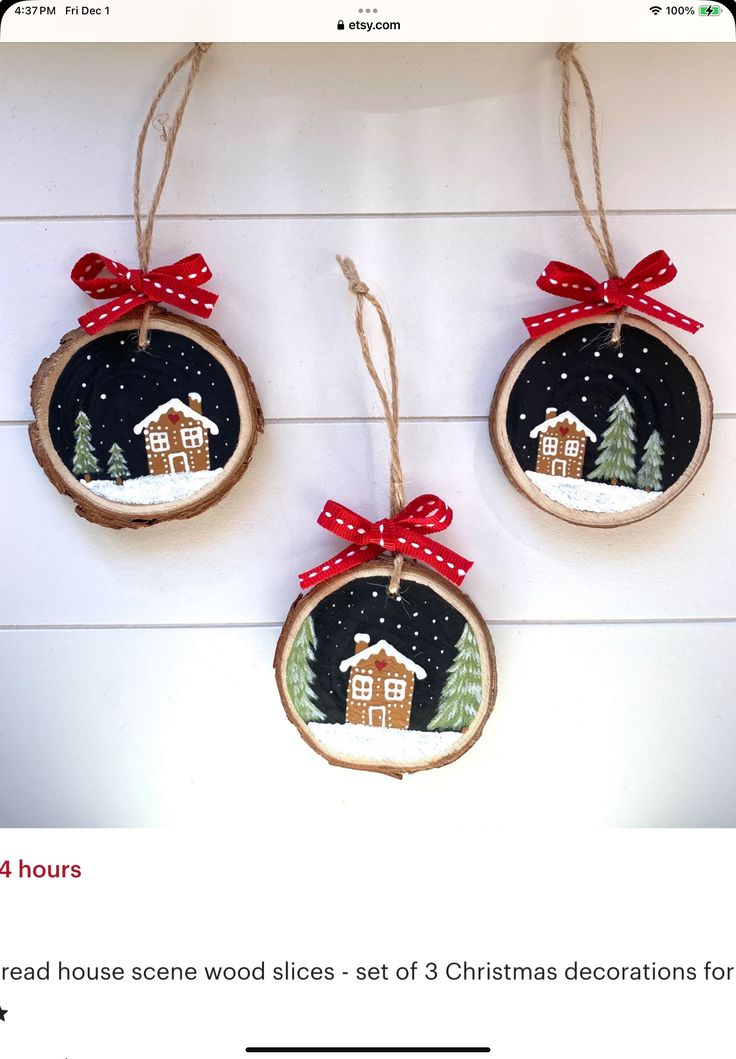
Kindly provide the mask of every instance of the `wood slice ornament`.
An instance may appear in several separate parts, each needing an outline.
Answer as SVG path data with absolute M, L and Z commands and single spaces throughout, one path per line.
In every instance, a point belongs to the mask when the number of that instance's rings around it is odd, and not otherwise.
M 65 336 L 58 350 L 42 363 L 33 381 L 31 395 L 34 420 L 28 431 L 37 461 L 58 490 L 74 499 L 78 513 L 91 521 L 110 528 L 135 528 L 197 515 L 221 499 L 246 471 L 264 421 L 248 369 L 214 330 L 157 307 L 150 318 L 147 348 L 139 348 L 140 310 L 91 337 L 82 327 Z
M 74 500 L 79 515 L 108 528 L 137 528 L 172 519 L 191 518 L 220 500 L 246 471 L 264 422 L 254 385 L 245 365 L 213 329 L 161 306 L 183 310 L 201 320 L 208 319 L 218 296 L 204 286 L 213 277 L 202 255 L 194 253 L 170 265 L 149 268 L 153 226 L 187 100 L 207 46 L 196 45 L 172 67 L 152 103 L 139 138 L 134 190 L 140 268 L 132 269 L 101 254 L 87 253 L 75 264 L 71 278 L 88 295 L 105 303 L 80 317 L 80 328 L 65 335 L 58 350 L 42 362 L 32 382 L 31 397 L 34 419 L 28 431 L 36 459 L 57 489 Z M 190 71 L 167 139 L 162 172 L 144 225 L 140 211 L 141 160 L 146 138 L 162 97 L 177 73 L 188 65 Z
M 622 526 L 645 519 L 667 505 L 687 486 L 701 466 L 709 447 L 713 415 L 712 398 L 705 376 L 694 358 L 657 323 L 661 322 L 695 334 L 703 325 L 650 294 L 672 280 L 678 271 L 662 249 L 646 256 L 623 277 L 618 273 L 601 190 L 595 107 L 590 85 L 571 45 L 563 45 L 558 53 L 562 66 L 562 118 L 563 142 L 577 204 L 609 275 L 603 281 L 560 261 L 550 261 L 536 283 L 547 293 L 577 301 L 524 320 L 530 337 L 509 360 L 496 387 L 489 420 L 491 440 L 505 474 L 515 487 L 538 507 L 572 524 L 602 527 Z M 588 105 L 600 232 L 596 228 L 584 201 L 570 137 L 570 67 L 579 75 Z
M 399 778 L 408 773 L 439 767 L 456 760 L 478 739 L 495 702 L 497 684 L 494 651 L 488 629 L 476 607 L 458 587 L 473 564 L 433 538 L 452 522 L 452 509 L 431 493 L 405 504 L 398 446 L 398 379 L 393 338 L 383 308 L 360 279 L 350 258 L 337 258 L 357 300 L 356 324 L 363 357 L 381 398 L 391 443 L 391 516 L 374 522 L 334 501 L 327 502 L 317 522 L 349 543 L 339 554 L 299 576 L 304 593 L 296 599 L 281 632 L 274 662 L 278 687 L 286 713 L 311 748 L 334 765 L 382 773 Z M 363 301 L 376 309 L 387 345 L 391 383 L 389 395 L 375 368 L 363 324 Z

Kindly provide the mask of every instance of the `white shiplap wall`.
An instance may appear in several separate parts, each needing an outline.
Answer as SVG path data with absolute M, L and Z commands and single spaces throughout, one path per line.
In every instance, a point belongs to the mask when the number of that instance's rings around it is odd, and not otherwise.
M 256 799 L 270 805 L 275 828 L 291 819 L 293 792 L 307 788 L 328 820 L 391 815 L 391 805 L 456 823 L 458 803 L 466 825 L 551 823 L 696 826 L 736 824 L 736 734 L 731 671 L 736 645 L 732 527 L 735 513 L 736 367 L 731 346 L 731 290 L 736 272 L 736 142 L 722 116 L 736 101 L 736 67 L 726 46 L 585 46 L 584 57 L 600 102 L 606 190 L 619 259 L 627 266 L 662 245 L 682 270 L 666 299 L 706 322 L 703 333 L 685 340 L 713 384 L 716 413 L 712 452 L 692 487 L 660 515 L 630 528 L 605 532 L 571 528 L 536 510 L 507 484 L 489 446 L 485 418 L 499 370 L 524 336 L 520 317 L 549 303 L 533 286 L 540 267 L 553 255 L 601 271 L 576 215 L 559 146 L 557 73 L 553 46 L 218 46 L 209 53 L 190 105 L 156 233 L 155 261 L 200 249 L 210 262 L 221 297 L 213 323 L 249 363 L 268 423 L 248 475 L 218 507 L 191 522 L 117 534 L 85 523 L 45 480 L 27 445 L 28 387 L 36 366 L 87 305 L 66 277 L 75 257 L 92 248 L 134 261 L 129 188 L 135 135 L 152 90 L 180 46 L 5 46 L 0 55 L 0 463 L 4 503 L 0 547 L 0 824 L 42 826 L 235 823 Z M 446 539 L 477 562 L 465 585 L 490 623 L 498 655 L 500 690 L 496 711 L 481 742 L 455 766 L 397 783 L 329 767 L 303 745 L 282 715 L 270 663 L 278 629 L 298 586 L 294 575 L 335 546 L 314 520 L 328 494 L 368 514 L 385 510 L 386 441 L 375 396 L 360 364 L 349 299 L 334 253 L 349 252 L 390 310 L 399 347 L 407 492 L 436 491 L 453 505 L 457 519 Z

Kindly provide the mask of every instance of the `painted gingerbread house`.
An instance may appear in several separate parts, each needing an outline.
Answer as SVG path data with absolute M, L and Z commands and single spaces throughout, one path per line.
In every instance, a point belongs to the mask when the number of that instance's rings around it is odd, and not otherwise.
M 382 639 L 371 645 L 369 634 L 360 633 L 355 636 L 356 653 L 340 663 L 340 672 L 349 672 L 347 695 L 346 723 L 404 729 L 409 727 L 415 680 L 426 679 L 426 671 Z
M 135 435 L 144 435 L 149 471 L 150 475 L 169 474 L 192 471 L 210 470 L 209 434 L 217 435 L 219 430 L 216 424 L 202 414 L 202 399 L 198 393 L 189 393 L 187 405 L 175 397 L 158 407 L 133 427 Z
M 556 408 L 551 407 L 546 409 L 546 418 L 530 432 L 530 438 L 538 438 L 536 472 L 548 475 L 582 479 L 587 441 L 597 442 L 596 435 L 585 424 L 569 411 L 558 413 Z

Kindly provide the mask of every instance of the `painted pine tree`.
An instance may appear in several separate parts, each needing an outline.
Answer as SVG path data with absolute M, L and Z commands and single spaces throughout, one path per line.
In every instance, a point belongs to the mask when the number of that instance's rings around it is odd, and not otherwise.
M 654 430 L 645 444 L 642 460 L 637 475 L 636 483 L 638 487 L 649 491 L 662 489 L 662 469 L 664 458 L 664 448 L 662 438 L 658 431 Z
M 108 460 L 107 469 L 108 476 L 115 481 L 117 485 L 123 485 L 123 479 L 131 477 L 122 449 L 116 441 L 109 449 L 110 456 Z
M 449 731 L 461 731 L 469 726 L 476 716 L 481 697 L 481 677 L 480 654 L 476 638 L 467 622 L 456 645 L 456 656 L 449 670 L 440 698 L 436 714 L 428 725 L 428 730 Z
M 636 483 L 636 435 L 634 423 L 634 410 L 624 394 L 609 410 L 608 425 L 603 433 L 595 466 L 588 476 L 590 480 L 608 480 L 612 486 L 621 482 L 631 485 Z
M 75 420 L 75 428 L 74 432 L 75 444 L 72 472 L 76 477 L 83 477 L 87 481 L 91 481 L 91 475 L 99 472 L 99 466 L 94 453 L 94 447 L 91 442 L 91 423 L 85 412 L 80 410 Z
M 292 704 L 302 720 L 306 722 L 325 720 L 325 714 L 316 706 L 316 696 L 313 685 L 315 676 L 312 666 L 315 657 L 316 633 L 311 615 L 303 623 L 295 639 L 286 668 L 286 678 L 287 688 Z

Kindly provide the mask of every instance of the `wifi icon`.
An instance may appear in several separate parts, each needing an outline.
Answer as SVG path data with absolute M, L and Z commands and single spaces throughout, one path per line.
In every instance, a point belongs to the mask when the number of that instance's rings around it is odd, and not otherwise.
M 658 15 L 661 11 L 662 10 L 661 6 L 654 5 L 656 6 L 650 6 L 650 10 L 654 15 Z

